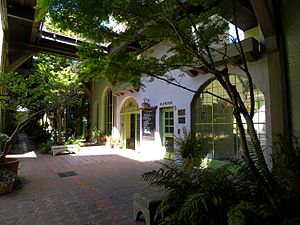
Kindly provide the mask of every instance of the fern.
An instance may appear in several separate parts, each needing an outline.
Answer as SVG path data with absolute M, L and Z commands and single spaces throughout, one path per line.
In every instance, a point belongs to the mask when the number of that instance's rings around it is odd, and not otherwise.
M 229 212 L 227 213 L 228 221 L 228 225 L 245 225 L 246 223 L 246 215 L 250 213 L 252 211 L 254 211 L 256 206 L 249 202 L 243 201 L 240 202 L 240 203 L 230 208 Z
M 187 224 L 189 220 L 190 221 L 192 225 L 197 224 L 198 221 L 202 219 L 198 217 L 200 216 L 198 215 L 203 215 L 208 211 L 207 198 L 206 194 L 202 193 L 196 193 L 191 195 L 190 195 L 183 205 L 180 211 L 180 218 L 182 218 Z
M 159 163 L 163 166 L 158 170 L 154 170 L 149 172 L 147 172 L 142 175 L 142 179 L 146 182 L 150 183 L 153 186 L 155 186 L 163 188 L 170 189 L 174 187 L 174 185 L 177 185 L 175 181 L 180 174 L 177 167 L 174 162 L 165 163 L 161 162 L 163 163 Z
M 143 174 L 143 179 L 152 185 L 160 187 L 166 191 L 166 195 L 156 211 L 156 222 L 160 225 L 228 225 L 294 225 L 299 221 L 297 217 L 300 213 L 299 207 L 300 203 L 299 196 L 284 192 L 281 192 L 282 213 L 283 217 L 274 213 L 275 211 L 265 194 L 255 180 L 251 171 L 241 163 L 235 162 L 216 169 L 188 167 L 179 167 L 173 162 L 161 162 L 162 168 Z

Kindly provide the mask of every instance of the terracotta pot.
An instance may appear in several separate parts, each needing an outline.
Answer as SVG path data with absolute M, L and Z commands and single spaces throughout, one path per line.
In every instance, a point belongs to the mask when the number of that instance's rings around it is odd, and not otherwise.
M 2 182 L 0 182 L 0 195 L 4 194 L 8 194 L 8 193 L 12 192 L 13 184 L 14 184 L 14 180 L 10 182 L 7 184 L 7 185 Z
M 16 175 L 18 175 L 19 166 L 20 160 L 16 158 L 6 158 L 4 162 L 0 162 L 0 169 L 6 169 L 10 170 Z

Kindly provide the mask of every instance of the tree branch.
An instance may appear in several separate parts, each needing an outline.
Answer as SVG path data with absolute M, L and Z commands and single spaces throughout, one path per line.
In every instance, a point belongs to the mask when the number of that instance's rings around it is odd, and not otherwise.
M 4 150 L 1 156 L 0 157 L 0 162 L 2 162 L 4 161 L 6 156 L 9 152 L 10 151 L 17 136 L 20 130 L 25 126 L 33 119 L 40 115 L 42 115 L 45 111 L 45 109 L 43 109 L 33 114 L 29 117 L 18 124 L 14 131 L 5 142 L 4 146 Z
M 249 82 L 250 94 L 251 103 L 250 114 L 249 114 L 252 119 L 254 115 L 255 105 L 254 96 L 253 83 L 252 78 L 249 71 L 246 60 L 243 48 L 238 32 L 237 22 L 236 7 L 235 2 L 236 1 L 232 0 L 233 12 L 234 19 L 235 23 L 235 30 L 239 46 L 241 53 L 242 60 L 245 68 L 244 72 L 246 73 L 247 78 Z

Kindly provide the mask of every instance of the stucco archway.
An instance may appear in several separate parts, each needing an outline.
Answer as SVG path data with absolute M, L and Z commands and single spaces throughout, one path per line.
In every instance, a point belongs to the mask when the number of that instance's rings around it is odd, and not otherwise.
M 126 147 L 127 148 L 135 150 L 139 147 L 140 139 L 140 114 L 139 107 L 137 102 L 133 97 L 129 97 L 123 102 L 122 107 L 120 113 L 120 131 L 121 137 L 124 141 L 125 139 Z

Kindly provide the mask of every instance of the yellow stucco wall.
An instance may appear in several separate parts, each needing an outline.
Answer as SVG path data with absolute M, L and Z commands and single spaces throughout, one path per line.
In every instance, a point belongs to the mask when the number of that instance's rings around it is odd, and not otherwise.
M 107 88 L 111 88 L 112 87 L 110 83 L 104 78 L 102 78 L 93 82 L 92 93 L 92 98 L 91 117 L 91 128 L 97 127 L 98 129 L 103 130 L 104 130 L 104 111 L 103 106 L 104 108 L 103 95 Z
M 244 32 L 244 35 L 245 39 L 248 38 L 252 37 L 259 41 L 260 41 L 260 29 L 259 27 L 255 27 L 255 28 L 250 29 Z

